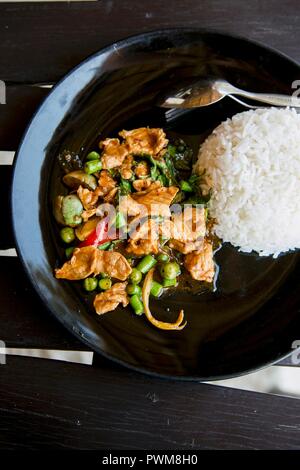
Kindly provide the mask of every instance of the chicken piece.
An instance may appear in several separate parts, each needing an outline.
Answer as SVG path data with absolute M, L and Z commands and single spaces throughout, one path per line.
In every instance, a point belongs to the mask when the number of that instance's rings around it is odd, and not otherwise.
M 87 246 L 89 247 L 77 248 L 75 249 L 72 256 L 70 260 L 63 265 L 60 269 L 55 269 L 55 274 L 56 278 L 60 279 L 77 280 L 85 279 L 91 275 L 96 274 L 97 258 L 97 252 L 101 251 L 92 246 Z
M 102 170 L 99 177 L 98 181 L 98 185 L 100 189 L 101 193 L 101 196 L 105 196 L 107 194 L 113 189 L 115 188 L 117 183 L 116 182 L 112 177 L 107 170 Z
M 212 282 L 214 277 L 215 269 L 213 258 L 213 251 L 212 244 L 205 240 L 202 249 L 188 254 L 185 257 L 184 264 L 185 268 L 189 271 L 193 279 L 208 282 Z
M 205 212 L 204 207 L 184 207 L 183 211 L 172 215 L 173 229 L 173 233 L 171 237 L 177 241 L 183 242 L 187 242 L 194 241 L 200 238 L 205 236 L 206 231 Z
M 77 191 L 77 194 L 83 205 L 84 209 L 88 211 L 94 209 L 97 203 L 99 198 L 102 194 L 101 189 L 97 187 L 95 191 L 91 191 L 81 186 L 80 185 Z
M 105 196 L 104 197 L 104 201 L 107 203 L 113 201 L 113 200 L 115 197 L 118 191 L 118 188 L 114 188 L 109 191 L 109 193 Z
M 132 269 L 126 258 L 122 254 L 118 252 L 113 251 L 109 251 L 97 250 L 100 255 L 98 253 L 97 262 L 97 266 L 96 270 L 98 275 L 101 271 L 105 273 L 110 277 L 115 278 L 122 281 L 126 280 L 131 273 Z
M 151 185 L 149 185 L 149 187 L 144 190 L 139 192 L 139 195 L 145 195 L 149 193 L 149 191 L 163 187 L 160 181 L 153 181 L 153 183 L 151 179 Z
M 174 239 L 171 239 L 168 243 L 169 247 L 178 251 L 183 254 L 187 254 L 195 251 L 201 249 L 201 248 L 203 244 L 203 239 L 195 241 L 182 242 Z
M 171 214 L 170 212 L 169 217 L 160 218 L 157 220 L 159 236 L 164 240 L 169 240 L 171 237 L 173 233 L 173 223 L 171 220 Z
M 129 228 L 130 238 L 134 240 L 143 239 L 154 238 L 158 238 L 158 226 L 155 220 L 153 219 L 148 219 L 144 220 L 140 218 L 137 217 L 131 221 L 129 225 Z
M 128 154 L 128 150 L 126 145 L 120 143 L 119 139 L 115 138 L 111 139 L 107 138 L 99 144 L 100 148 L 104 150 L 101 156 L 101 160 L 103 165 L 103 169 L 107 169 L 106 170 L 119 167 L 121 166 L 125 158 Z
M 124 215 L 127 214 L 127 216 L 131 217 L 132 216 L 137 216 L 141 214 L 143 214 L 146 216 L 148 212 L 146 207 L 142 205 L 137 202 L 129 195 L 125 196 L 121 196 L 120 198 L 119 205 L 119 211 L 123 213 Z
M 130 179 L 133 175 L 132 165 L 133 163 L 133 158 L 131 155 L 127 155 L 124 160 L 120 168 L 120 173 L 122 178 L 126 180 Z
M 206 231 L 205 220 L 205 213 L 203 208 L 197 208 L 187 207 L 181 212 L 173 214 L 170 220 L 164 220 L 160 227 L 160 235 L 169 240 L 168 245 L 172 248 L 184 254 L 190 253 L 201 248 L 203 243 L 203 239 Z
M 141 204 L 146 204 L 144 205 L 150 206 L 153 204 L 157 204 L 170 206 L 171 203 L 177 193 L 179 189 L 175 186 L 165 187 L 160 187 L 153 183 L 147 190 L 131 194 L 133 199 Z
M 141 179 L 135 180 L 132 184 L 135 190 L 139 192 L 142 191 L 143 191 L 149 188 L 152 182 L 151 178 L 147 178 L 145 179 Z
M 127 282 L 123 282 L 121 283 L 116 283 L 109 289 L 104 292 L 97 294 L 94 300 L 93 305 L 98 315 L 103 314 L 115 310 L 120 302 L 124 307 L 128 305 L 129 301 L 126 291 Z
M 167 146 L 168 141 L 164 132 L 163 129 L 157 128 L 148 128 L 144 127 L 129 131 L 123 130 L 118 134 L 125 139 L 126 145 L 130 153 L 135 154 L 146 154 L 154 156 L 154 157 L 158 155 L 161 150 Z
M 98 201 L 99 197 L 104 197 L 104 200 L 109 193 L 113 197 L 117 191 L 116 184 L 115 180 L 110 176 L 108 171 L 102 170 L 99 177 L 98 182 L 98 186 L 95 191 L 91 191 L 81 186 L 78 188 L 77 193 L 86 211 L 85 218 L 89 218 L 93 212 L 96 213 L 96 209 L 95 207 Z M 110 193 L 115 189 L 115 193 Z
M 163 148 L 158 154 L 156 158 L 158 160 L 162 159 L 167 151 L 167 148 Z
M 99 197 L 104 197 L 105 202 L 110 202 L 113 198 L 117 192 L 116 182 L 110 175 L 108 171 L 102 170 L 99 177 L 98 181 L 98 185 L 94 192 L 80 186 L 77 191 L 78 196 L 82 203 L 86 211 L 90 211 L 95 210 L 95 207 L 98 201 Z M 85 217 L 89 218 L 91 215 L 85 213 Z M 108 201 L 106 198 L 107 195 Z M 113 193 L 113 189 L 115 192 Z
M 159 216 L 169 218 L 171 214 L 169 207 L 173 199 L 178 191 L 178 188 L 174 187 L 161 187 L 160 183 L 156 182 L 151 184 L 147 190 L 135 193 L 132 194 L 132 198 L 140 204 L 146 207 L 148 214 L 152 216 Z
M 96 213 L 97 209 L 96 208 L 92 208 L 94 209 L 84 210 L 81 215 L 81 216 L 84 222 L 88 221 L 89 218 L 93 217 Z
M 138 163 L 135 168 L 135 174 L 138 178 L 142 178 L 150 175 L 150 169 L 148 164 L 146 161 L 142 161 Z
M 137 216 L 144 217 L 148 215 L 156 216 L 160 215 L 166 217 L 170 217 L 170 213 L 169 204 L 179 189 L 174 187 L 166 188 L 161 187 L 160 182 L 151 183 L 151 184 L 147 190 L 134 193 L 120 198 L 119 209 L 120 211 L 130 217 L 133 216 Z
M 130 239 L 126 248 L 126 252 L 129 254 L 135 255 L 136 256 L 140 256 L 150 254 L 157 254 L 159 250 L 158 243 L 158 239 L 151 238 L 149 239 L 144 239 L 132 240 Z
M 56 278 L 59 278 L 71 280 L 80 280 L 93 275 L 97 276 L 100 272 L 104 272 L 109 275 L 109 276 L 123 281 L 129 276 L 132 270 L 128 262 L 124 256 L 118 252 L 98 250 L 98 248 L 93 246 L 86 246 L 88 247 L 77 248 L 74 250 L 73 255 L 70 260 L 65 263 L 60 269 L 56 269 L 55 274 Z
M 130 254 L 138 256 L 149 254 L 154 254 L 158 253 L 158 241 L 159 237 L 158 232 L 158 226 L 155 220 L 151 219 L 144 220 L 144 222 L 135 218 L 129 226 L 129 231 L 132 227 L 133 230 L 130 234 L 130 238 L 126 250 Z

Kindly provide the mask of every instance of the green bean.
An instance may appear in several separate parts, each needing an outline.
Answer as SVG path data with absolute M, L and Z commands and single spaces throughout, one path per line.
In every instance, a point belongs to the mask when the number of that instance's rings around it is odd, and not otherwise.
M 199 175 L 195 174 L 192 174 L 188 180 L 189 184 L 193 186 L 194 185 L 199 183 L 200 179 Z
M 143 274 L 147 273 L 157 262 L 155 258 L 154 257 L 150 255 L 146 255 L 138 264 L 136 268 Z
M 155 281 L 152 281 L 151 289 L 150 292 L 152 296 L 156 297 L 156 298 L 160 296 L 163 290 L 163 286 L 159 283 Z
M 129 277 L 130 281 L 134 284 L 139 284 L 142 279 L 142 274 L 140 270 L 136 268 L 133 268 L 131 273 Z
M 175 279 L 180 273 L 180 268 L 177 262 L 169 262 L 162 265 L 161 264 L 160 270 L 161 276 L 165 279 Z
M 65 255 L 67 259 L 70 259 L 72 256 L 73 252 L 75 248 L 73 247 L 69 247 L 65 249 Z
M 121 177 L 120 183 L 120 187 L 121 193 L 122 195 L 126 195 L 132 192 L 132 188 L 130 183 L 129 181 L 122 178 Z
M 170 186 L 168 178 L 163 174 L 161 174 L 157 177 L 157 181 L 159 181 L 160 182 L 162 186 Z
M 152 166 L 150 170 L 150 176 L 153 181 L 154 181 L 158 178 L 159 174 L 159 172 L 156 165 L 154 166 Z
M 90 152 L 86 157 L 87 162 L 88 161 L 99 160 L 100 158 L 100 154 L 98 152 L 94 151 Z
M 173 157 L 175 156 L 176 152 L 176 147 L 173 145 L 168 145 L 167 150 L 170 156 Z
M 66 243 L 70 243 L 74 241 L 75 239 L 75 234 L 73 228 L 69 227 L 65 227 L 61 229 L 60 234 L 62 240 Z
M 109 278 L 108 274 L 104 273 L 106 272 L 101 272 L 99 275 L 100 279 Z
M 180 187 L 182 191 L 189 192 L 193 192 L 193 188 L 189 182 L 185 181 L 181 181 L 180 183 Z
M 99 160 L 90 160 L 92 161 L 87 161 L 84 166 L 84 171 L 88 174 L 92 174 L 97 172 L 101 170 L 102 168 L 102 162 Z
M 107 170 L 109 174 L 112 178 L 115 178 L 118 174 L 118 170 L 117 168 L 114 168 Z
M 111 288 L 112 284 L 112 282 L 110 278 L 104 278 L 100 279 L 98 284 L 100 289 L 103 290 L 107 290 Z
M 97 286 L 98 283 L 96 278 L 90 277 L 88 278 L 86 278 L 83 282 L 83 286 L 85 290 L 89 292 L 95 290 Z
M 138 295 L 135 295 L 131 296 L 129 301 L 136 315 L 140 315 L 143 313 L 144 309 L 144 308 L 143 304 Z
M 169 255 L 165 254 L 166 253 L 162 253 L 158 255 L 156 259 L 157 259 L 158 262 L 164 263 L 169 261 L 170 259 Z
M 163 279 L 162 282 L 163 287 L 169 287 L 176 286 L 177 284 L 177 279 L 175 278 L 173 279 Z
M 123 213 L 119 212 L 117 212 L 114 222 L 115 227 L 118 229 L 124 227 L 126 225 L 126 221 L 124 216 Z
M 129 295 L 136 295 L 141 296 L 142 292 L 142 291 L 141 287 L 136 284 L 128 284 L 126 290 Z
M 106 242 L 100 245 L 98 245 L 98 249 L 101 250 L 105 250 L 109 248 L 111 244 L 111 241 L 107 241 L 109 242 Z

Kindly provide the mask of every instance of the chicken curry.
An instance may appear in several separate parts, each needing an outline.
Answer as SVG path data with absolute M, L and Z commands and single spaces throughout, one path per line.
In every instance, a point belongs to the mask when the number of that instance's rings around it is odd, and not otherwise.
M 122 130 L 117 138 L 107 138 L 99 143 L 99 148 L 90 152 L 82 159 L 75 155 L 65 152 L 58 157 L 64 174 L 63 183 L 68 189 L 68 194 L 57 196 L 54 202 L 54 216 L 61 227 L 60 235 L 65 247 L 65 263 L 55 271 L 56 278 L 82 282 L 85 290 L 94 294 L 93 303 L 96 313 L 100 315 L 112 311 L 120 304 L 125 307 L 130 304 L 135 315 L 145 314 L 146 319 L 155 327 L 166 330 L 180 330 L 186 325 L 183 309 L 179 312 L 177 320 L 171 323 L 159 321 L 151 312 L 148 301 L 152 297 L 158 298 L 168 289 L 176 289 L 181 276 L 188 276 L 195 281 L 209 285 L 213 282 L 215 271 L 213 256 L 213 246 L 209 232 L 211 222 L 207 206 L 209 195 L 203 196 L 200 189 L 199 177 L 192 173 L 192 151 L 181 138 L 169 143 L 163 128 L 139 128 L 128 131 Z

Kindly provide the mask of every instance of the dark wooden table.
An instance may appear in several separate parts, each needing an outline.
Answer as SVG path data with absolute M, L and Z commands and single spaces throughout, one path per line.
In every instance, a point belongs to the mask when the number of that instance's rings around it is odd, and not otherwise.
M 41 359 L 8 356 L 6 365 L 0 365 L 0 449 L 44 449 L 48 448 L 101 449 L 267 449 L 300 449 L 300 400 L 273 396 L 196 383 L 172 382 L 150 378 L 124 369 L 100 357 L 96 356 L 93 367 Z M 28 121 L 48 90 L 29 86 L 37 82 L 55 82 L 70 69 L 87 56 L 108 44 L 132 34 L 159 28 L 179 26 L 196 26 L 240 34 L 278 48 L 300 62 L 300 18 L 297 0 L 252 0 L 244 3 L 239 0 L 103 0 L 98 2 L 48 3 L 0 3 L 0 79 L 5 81 L 7 86 L 7 105 L 0 105 L 0 151 L 15 151 Z M 0 288 L 1 340 L 5 341 L 7 347 L 70 350 L 86 349 L 50 316 L 28 283 L 17 257 L 0 256 Z M 2 223 L 0 236 L 2 249 L 13 247 L 13 241 L 9 223 L 9 213 L 4 201 L 8 199 L 11 171 L 11 166 L 0 165 L 0 194 Z

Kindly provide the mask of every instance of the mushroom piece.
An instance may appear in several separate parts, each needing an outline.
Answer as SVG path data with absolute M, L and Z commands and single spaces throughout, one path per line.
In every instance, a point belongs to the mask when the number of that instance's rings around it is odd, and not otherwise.
M 97 182 L 96 178 L 92 175 L 90 175 L 81 170 L 77 170 L 79 171 L 73 171 L 69 173 L 68 173 L 63 177 L 63 181 L 65 185 L 72 189 L 78 189 L 80 185 L 81 186 L 88 189 L 93 191 L 95 190 L 97 186 Z

